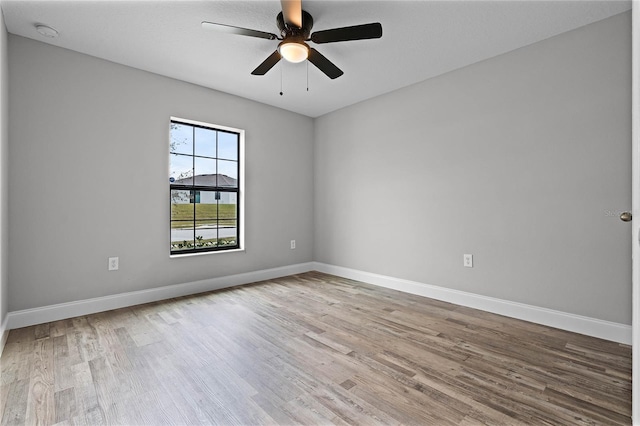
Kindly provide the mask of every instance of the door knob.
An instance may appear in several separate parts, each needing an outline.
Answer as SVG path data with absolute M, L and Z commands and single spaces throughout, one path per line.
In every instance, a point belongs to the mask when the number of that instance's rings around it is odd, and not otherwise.
M 625 222 L 628 222 L 632 220 L 632 214 L 629 212 L 624 212 L 620 214 L 620 219 Z

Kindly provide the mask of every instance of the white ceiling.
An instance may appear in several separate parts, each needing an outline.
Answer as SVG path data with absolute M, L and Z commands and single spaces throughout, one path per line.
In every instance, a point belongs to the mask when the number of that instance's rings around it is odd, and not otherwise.
M 630 1 L 348 1 L 303 1 L 303 8 L 314 17 L 313 31 L 374 22 L 382 23 L 383 35 L 381 39 L 312 45 L 344 71 L 344 75 L 332 81 L 309 63 L 308 69 L 309 91 L 306 91 L 307 63 L 293 64 L 282 61 L 264 76 L 253 76 L 249 73 L 276 49 L 278 41 L 226 34 L 203 29 L 199 23 L 204 20 L 279 34 L 275 20 L 281 6 L 278 0 L 246 1 L 221 0 L 181 1 L 100 1 L 80 0 L 70 1 L 0 0 L 8 32 L 140 69 L 171 77 L 314 117 L 349 105 L 530 44 L 631 9 Z M 37 22 L 56 28 L 60 34 L 55 40 L 43 37 L 34 30 Z M 282 75 L 284 95 L 279 96 Z

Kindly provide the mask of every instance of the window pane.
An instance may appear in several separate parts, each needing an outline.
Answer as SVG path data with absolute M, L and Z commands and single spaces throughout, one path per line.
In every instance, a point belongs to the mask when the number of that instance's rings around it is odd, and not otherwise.
M 195 155 L 216 158 L 216 131 L 211 129 L 195 128 Z
M 217 164 L 219 177 L 218 180 L 218 186 L 223 187 L 232 187 L 237 188 L 238 168 L 238 163 L 234 161 L 218 160 Z
M 184 155 L 170 154 L 170 162 L 169 177 L 170 183 L 185 184 L 192 185 L 191 178 L 193 174 L 193 157 Z
M 193 229 L 193 223 L 191 223 L 191 228 L 171 228 L 171 250 L 173 251 L 180 250 L 195 249 L 195 243 Z
M 237 193 L 235 192 L 220 192 L 220 197 L 219 199 L 221 204 L 231 204 L 236 205 L 237 203 Z M 233 207 L 236 208 L 238 207 Z M 238 215 L 234 216 L 235 217 Z
M 218 150 L 217 157 L 222 159 L 233 160 L 238 160 L 238 134 L 232 133 L 222 132 L 218 132 Z
M 216 191 L 200 191 L 200 203 L 196 205 L 196 243 L 199 248 L 206 247 L 216 247 L 218 228 L 218 202 L 216 199 Z
M 195 157 L 195 172 L 196 178 L 195 185 L 212 186 L 216 186 L 216 160 L 212 159 Z
M 171 214 L 172 228 L 177 227 L 192 226 L 192 222 L 194 219 L 194 208 L 192 200 L 194 191 L 182 190 L 171 190 Z
M 218 204 L 216 198 L 216 191 L 199 191 L 200 195 L 199 203 L 195 205 L 196 215 L 195 219 L 203 223 L 207 221 L 212 225 L 216 225 L 216 221 L 218 216 Z
M 228 204 L 224 205 L 227 209 L 224 210 L 225 214 L 220 213 L 220 219 L 218 222 L 218 245 L 222 246 L 229 245 L 236 245 L 238 240 L 238 222 L 235 216 L 236 214 L 235 205 Z
M 198 248 L 217 247 L 218 229 L 215 221 L 205 220 L 203 221 L 196 221 L 196 247 Z
M 235 227 L 225 225 L 221 223 L 218 230 L 219 236 L 218 242 L 218 246 L 230 246 L 237 245 L 237 228 Z
M 237 219 L 238 215 L 237 210 L 237 193 L 220 192 L 220 197 L 218 207 L 218 214 L 219 226 L 230 226 L 237 227 Z
M 172 122 L 170 126 L 170 152 L 179 153 L 190 155 L 193 155 L 193 126 L 182 124 Z

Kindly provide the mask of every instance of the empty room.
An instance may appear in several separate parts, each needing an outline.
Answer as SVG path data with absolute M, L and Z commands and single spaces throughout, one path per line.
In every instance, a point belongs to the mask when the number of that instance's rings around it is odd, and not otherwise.
M 188 1 L 0 0 L 0 425 L 294 425 L 427 425 L 626 425 L 640 422 L 639 391 L 632 394 L 638 356 L 631 348 L 640 336 L 639 266 L 640 149 L 637 89 L 640 11 L 633 1 L 416 1 L 208 0 Z

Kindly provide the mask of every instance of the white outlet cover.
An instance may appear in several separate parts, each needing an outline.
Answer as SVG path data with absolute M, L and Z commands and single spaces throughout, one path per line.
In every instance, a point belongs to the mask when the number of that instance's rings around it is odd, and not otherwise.
M 118 270 L 119 266 L 119 258 L 117 257 L 110 257 L 108 261 L 108 270 L 110 271 L 114 270 Z
M 464 266 L 467 267 L 473 267 L 473 255 L 471 254 L 464 254 L 463 261 Z

